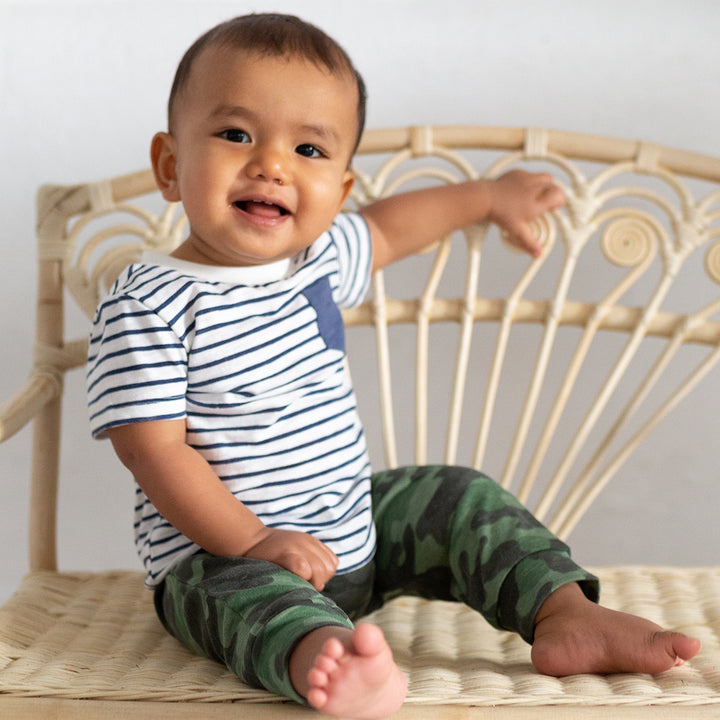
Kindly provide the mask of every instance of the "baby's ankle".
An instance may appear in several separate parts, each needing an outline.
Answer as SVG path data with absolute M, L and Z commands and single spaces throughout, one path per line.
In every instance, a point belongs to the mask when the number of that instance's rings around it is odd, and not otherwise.
M 594 603 L 587 598 L 578 584 L 574 582 L 571 582 L 558 588 L 550 594 L 539 608 L 534 621 L 535 629 L 544 620 L 559 613 L 569 613 L 577 610 L 579 611 Z

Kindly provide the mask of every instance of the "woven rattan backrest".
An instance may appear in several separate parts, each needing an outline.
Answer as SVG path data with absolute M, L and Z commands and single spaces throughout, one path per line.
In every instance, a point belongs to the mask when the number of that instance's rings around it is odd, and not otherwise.
M 346 314 L 351 368 L 376 465 L 406 463 L 444 462 L 470 464 L 490 472 L 527 504 L 561 536 L 565 537 L 636 446 L 716 365 L 720 356 L 720 160 L 646 144 L 550 131 L 463 127 L 421 128 L 366 132 L 357 161 L 353 205 L 425 184 L 495 176 L 515 166 L 552 172 L 566 192 L 567 206 L 537 224 L 547 249 L 539 261 L 509 250 L 488 225 L 468 228 L 462 236 L 442 240 L 433 250 L 375 275 L 372 298 Z M 60 315 L 63 282 L 90 317 L 103 290 L 145 247 L 167 251 L 182 239 L 186 224 L 179 208 L 162 205 L 149 171 L 88 185 L 42 188 L 39 199 L 41 290 L 37 365 L 48 379 L 84 360 L 85 341 L 64 342 Z M 33 525 L 46 525 L 53 509 L 44 508 Z M 45 548 L 37 557 L 50 557 L 55 550 Z M 47 486 L 33 496 L 46 497 Z

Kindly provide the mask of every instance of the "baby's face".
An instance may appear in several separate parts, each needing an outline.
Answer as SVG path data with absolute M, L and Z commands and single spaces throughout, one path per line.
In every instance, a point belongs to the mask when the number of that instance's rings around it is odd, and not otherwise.
M 241 51 L 210 47 L 197 58 L 187 85 L 177 100 L 172 135 L 165 140 L 172 147 L 175 184 L 165 197 L 182 201 L 189 220 L 190 234 L 182 248 L 183 258 L 218 265 L 260 265 L 296 255 L 327 230 L 346 199 L 354 178 L 348 167 L 356 133 L 357 90 L 352 78 L 334 75 L 301 58 L 265 57 Z

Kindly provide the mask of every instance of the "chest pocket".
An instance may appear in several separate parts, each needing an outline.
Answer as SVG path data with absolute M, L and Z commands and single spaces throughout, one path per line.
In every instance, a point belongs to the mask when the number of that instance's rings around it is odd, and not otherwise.
M 304 295 L 315 311 L 317 316 L 317 322 L 320 334 L 327 348 L 345 352 L 345 333 L 341 313 L 332 297 L 332 293 L 328 278 L 324 277 L 317 280 L 302 291 Z

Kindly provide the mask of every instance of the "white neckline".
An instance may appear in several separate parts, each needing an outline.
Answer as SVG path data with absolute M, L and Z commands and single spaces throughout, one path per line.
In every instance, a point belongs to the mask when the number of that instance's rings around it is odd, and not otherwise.
M 261 285 L 277 281 L 287 277 L 291 262 L 289 258 L 262 265 L 252 266 L 219 266 L 197 263 L 183 260 L 154 251 L 147 251 L 142 254 L 141 261 L 145 264 L 159 265 L 172 268 L 207 281 L 243 285 Z

